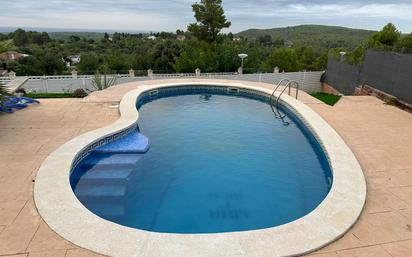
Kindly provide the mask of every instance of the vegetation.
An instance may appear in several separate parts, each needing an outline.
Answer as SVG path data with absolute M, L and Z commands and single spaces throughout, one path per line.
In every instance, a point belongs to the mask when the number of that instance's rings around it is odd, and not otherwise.
M 102 39 L 104 37 L 104 33 L 102 32 L 51 32 L 47 34 L 49 34 L 50 38 L 55 39 L 53 40 L 64 41 L 69 40 L 74 37 L 81 39 L 84 38 L 88 40 L 91 39 L 95 41 Z
M 404 35 L 399 31 L 397 29 L 395 25 L 391 23 L 389 23 L 376 33 L 372 34 L 367 40 L 351 51 L 347 49 L 343 48 L 338 48 L 333 50 L 332 54 L 335 58 L 339 58 L 339 51 L 346 51 L 345 62 L 354 65 L 361 65 L 364 59 L 365 54 L 367 49 L 378 51 L 392 51 L 402 53 L 412 53 L 412 33 Z
M 209 43 L 214 43 L 218 41 L 218 37 L 220 32 L 223 28 L 230 28 L 231 22 L 227 20 L 224 14 L 224 11 L 221 5 L 223 1 L 219 0 L 201 0 L 201 3 L 196 3 L 192 5 L 193 11 L 197 22 L 189 25 L 187 30 L 194 35 L 197 39 L 205 41 Z
M 6 96 L 10 95 L 10 90 L 7 86 L 3 85 L 0 85 L 0 106 L 2 103 L 3 97 Z
M 107 77 L 107 75 L 103 75 L 103 76 L 98 72 L 97 72 L 91 82 L 91 85 L 97 90 L 103 90 L 114 85 L 116 82 L 116 77 Z
M 6 41 L 1 41 L 0 44 L 0 53 L 8 51 L 13 50 L 12 40 L 4 40 Z
M 311 93 L 310 95 L 331 106 L 333 106 L 340 100 L 341 96 L 337 95 L 334 95 L 322 92 L 314 92 L 316 93 Z
M 28 93 L 24 96 L 36 99 L 47 98 L 72 98 L 74 97 L 72 93 Z
M 346 61 L 352 64 L 361 64 L 367 49 L 399 51 L 404 53 L 412 51 L 412 34 L 402 35 L 393 24 L 389 24 L 378 32 L 327 26 L 310 25 L 264 30 L 248 30 L 235 35 L 231 33 L 225 34 L 221 33 L 222 29 L 230 27 L 231 23 L 226 19 L 221 0 L 203 0 L 192 5 L 196 22 L 188 25 L 187 31 L 177 30 L 176 33 L 164 32 L 147 34 L 112 33 L 75 33 L 63 32 L 58 38 L 55 33 L 42 33 L 20 29 L 8 34 L 0 34 L 0 52 L 14 50 L 29 55 L 28 57 L 8 61 L 2 64 L 9 70 L 15 71 L 18 76 L 31 75 L 57 75 L 70 74 L 74 68 L 81 74 L 96 74 L 94 82 L 96 88 L 103 88 L 112 83 L 99 74 L 127 73 L 129 69 L 135 70 L 137 75 L 144 75 L 149 68 L 157 73 L 194 72 L 197 67 L 203 72 L 235 72 L 240 65 L 239 53 L 247 53 L 243 68 L 244 73 L 272 72 L 276 66 L 282 71 L 290 72 L 304 70 L 322 70 L 326 68 L 327 60 L 330 55 L 338 57 L 341 51 L 347 52 Z M 76 63 L 69 57 L 73 55 L 81 55 L 80 62 Z
M 78 98 L 83 98 L 87 96 L 88 94 L 84 89 L 80 88 L 79 88 L 75 90 L 74 90 L 72 94 L 73 97 Z
M 284 46 L 293 46 L 295 47 L 310 46 L 318 50 L 321 49 L 328 49 L 340 47 L 352 49 L 356 47 L 366 40 L 369 36 L 373 35 L 375 31 L 357 29 L 353 29 L 342 27 L 315 25 L 302 25 L 293 27 L 266 29 L 250 29 L 236 34 L 236 36 L 245 38 L 249 40 L 256 40 L 262 42 L 269 41 L 269 44 Z

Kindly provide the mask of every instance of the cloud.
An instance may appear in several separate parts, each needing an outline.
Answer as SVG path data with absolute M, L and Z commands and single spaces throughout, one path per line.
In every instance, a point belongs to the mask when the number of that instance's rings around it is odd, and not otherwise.
M 7 26 L 96 29 L 109 30 L 130 30 L 173 31 L 177 29 L 185 29 L 188 23 L 194 21 L 191 7 L 192 1 L 188 0 L 86 0 L 79 1 L 64 0 L 0 0 L 0 25 Z M 374 29 L 379 29 L 388 22 L 393 22 L 404 32 L 412 32 L 412 4 L 410 0 L 400 0 L 396 2 L 385 0 L 344 0 L 334 3 L 324 0 L 224 0 L 223 3 L 228 19 L 232 21 L 231 31 L 238 31 L 252 27 L 267 28 L 303 24 L 319 24 L 336 25 Z

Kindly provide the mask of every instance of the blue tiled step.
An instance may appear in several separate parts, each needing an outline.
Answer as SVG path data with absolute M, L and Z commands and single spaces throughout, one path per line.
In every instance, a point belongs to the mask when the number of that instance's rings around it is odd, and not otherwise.
M 133 171 L 134 166 L 130 164 L 96 164 L 86 171 L 86 172 L 81 178 L 82 182 L 84 180 L 96 180 L 100 181 L 113 180 L 126 180 L 130 176 Z
M 103 202 L 101 201 L 86 201 L 82 203 L 90 210 L 95 213 L 97 213 L 101 216 L 108 218 L 111 217 L 121 217 L 125 215 L 126 213 L 126 208 L 123 202 L 121 201 L 107 201 L 107 200 Z
M 105 156 L 99 155 L 100 158 L 92 158 L 85 160 L 82 164 L 86 166 L 91 166 L 99 164 L 100 165 L 108 164 L 119 165 L 119 164 L 126 165 L 135 165 L 139 160 L 142 156 L 143 155 L 135 154 L 105 154 Z
M 110 143 L 103 146 L 99 147 L 94 150 L 97 153 L 144 153 L 148 151 L 149 147 L 149 140 L 147 137 L 142 134 L 138 132 L 132 132 L 132 133 L 122 138 Z
M 105 198 L 110 199 L 120 199 L 124 198 L 127 192 L 127 187 L 124 185 L 120 185 L 108 183 L 97 185 L 92 185 L 87 182 L 79 181 L 74 190 L 76 195 L 82 200 L 86 200 L 87 201 L 94 198 L 98 198 L 102 200 Z

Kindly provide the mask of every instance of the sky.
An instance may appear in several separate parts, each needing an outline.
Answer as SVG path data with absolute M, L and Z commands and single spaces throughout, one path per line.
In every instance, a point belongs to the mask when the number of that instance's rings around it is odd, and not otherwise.
M 0 26 L 4 27 L 43 28 L 70 28 L 88 30 L 126 31 L 174 31 L 187 28 L 187 24 L 194 21 L 191 5 L 195 0 L 56 0 L 0 0 Z M 251 28 L 270 28 L 309 24 L 333 25 L 376 30 L 380 30 L 387 22 L 392 22 L 404 33 L 412 33 L 412 0 L 341 0 L 337 1 L 323 0 L 223 0 L 223 5 L 227 18 L 232 22 L 232 26 L 224 32 L 237 32 Z

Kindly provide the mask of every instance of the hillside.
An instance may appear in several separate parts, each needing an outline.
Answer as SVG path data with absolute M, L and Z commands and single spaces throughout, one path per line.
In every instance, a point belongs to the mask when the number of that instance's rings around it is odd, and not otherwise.
M 48 33 L 51 38 L 58 40 L 67 40 L 71 37 L 69 36 L 76 36 L 81 38 L 92 39 L 97 40 L 95 39 L 100 39 L 104 37 L 104 33 L 102 32 L 50 32 Z
M 272 40 L 284 40 L 293 44 L 293 46 L 311 46 L 317 48 L 330 48 L 341 47 L 354 48 L 369 37 L 374 31 L 333 26 L 313 25 L 299 25 L 301 26 L 267 29 L 250 29 L 236 34 L 236 36 L 247 38 L 249 40 L 256 40 L 261 36 L 268 35 L 272 36 Z

